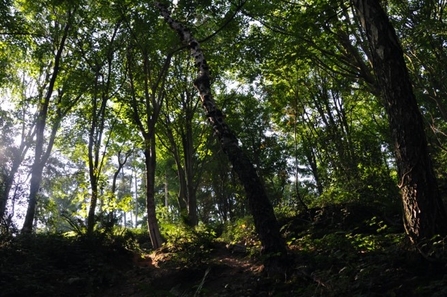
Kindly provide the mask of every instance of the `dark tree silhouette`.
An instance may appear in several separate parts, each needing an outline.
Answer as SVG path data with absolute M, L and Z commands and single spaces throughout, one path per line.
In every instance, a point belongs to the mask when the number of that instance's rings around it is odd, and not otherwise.
M 429 153 L 422 115 L 418 107 L 399 41 L 394 29 L 378 0 L 353 0 L 357 17 L 366 33 L 369 43 L 373 66 L 377 81 L 381 89 L 385 107 L 387 112 L 394 145 L 400 188 L 402 197 L 404 224 L 406 232 L 414 244 L 418 245 L 438 234 L 443 235 L 447 234 L 446 216 L 445 209 L 440 196 Z

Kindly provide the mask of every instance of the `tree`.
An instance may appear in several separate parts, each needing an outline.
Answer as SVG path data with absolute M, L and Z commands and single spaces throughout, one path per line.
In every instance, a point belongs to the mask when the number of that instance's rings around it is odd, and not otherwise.
M 393 184 L 394 168 L 389 166 L 389 138 L 383 118 L 384 110 L 377 104 L 372 104 L 373 98 L 367 91 L 376 93 L 374 77 L 362 49 L 362 39 L 357 40 L 359 34 L 349 12 L 339 3 L 325 1 L 301 2 L 282 1 L 278 2 L 259 1 L 246 3 L 242 12 L 251 20 L 235 48 L 239 55 L 238 68 L 234 71 L 238 80 L 244 78 L 264 91 L 267 97 L 265 102 L 274 112 L 272 129 L 289 141 L 288 156 L 295 159 L 294 175 L 298 175 L 294 196 L 301 208 L 306 208 L 298 200 L 303 199 L 310 205 L 319 205 L 325 202 L 365 201 L 389 205 L 388 199 L 395 204 L 396 188 Z
M 279 64 L 287 66 L 264 70 L 265 81 L 262 86 L 267 94 L 267 101 L 274 111 L 274 122 L 279 133 L 284 134 L 286 139 L 293 140 L 296 144 L 289 141 L 289 154 L 294 150 L 295 170 L 302 178 L 294 194 L 300 193 L 310 206 L 324 202 L 358 202 L 390 205 L 397 200 L 397 188 L 390 174 L 390 169 L 387 165 L 388 137 L 386 131 L 387 125 L 383 110 L 373 97 L 366 90 L 352 88 L 350 79 L 336 73 L 326 71 L 320 66 L 314 65 L 309 61 L 293 61 L 294 65 L 289 65 L 292 61 L 279 60 Z
M 35 125 L 32 123 L 30 128 L 26 130 L 26 119 L 29 115 L 26 110 L 26 108 L 22 108 L 22 110 L 15 110 L 10 114 L 6 111 L 0 110 L 2 119 L 1 124 L 3 133 L 0 139 L 1 146 L 0 149 L 2 153 L 1 161 L 1 174 L 0 209 L 0 219 L 4 219 L 7 212 L 7 207 L 8 199 L 20 166 L 25 158 L 26 155 L 31 146 L 31 141 L 32 137 L 35 132 Z M 17 135 L 15 130 L 13 118 L 14 114 L 16 119 L 20 119 L 22 127 L 20 130 L 20 135 Z M 16 146 L 14 145 L 13 136 L 14 135 L 20 139 L 20 143 Z
M 263 183 L 259 177 L 251 161 L 239 146 L 237 139 L 226 123 L 222 112 L 216 105 L 213 98 L 211 87 L 210 70 L 200 46 L 199 42 L 194 38 L 190 30 L 175 20 L 171 18 L 169 10 L 161 4 L 156 2 L 157 7 L 171 28 L 179 34 L 183 44 L 189 48 L 199 75 L 194 81 L 194 85 L 198 91 L 209 122 L 213 127 L 214 131 L 222 146 L 223 150 L 228 157 L 241 182 L 244 186 L 256 229 L 261 241 L 264 253 L 272 255 L 269 260 L 278 260 L 285 256 L 286 252 L 285 243 L 279 232 L 279 227 L 271 204 L 267 196 Z M 268 269 L 278 268 L 279 262 L 271 261 L 268 266 Z
M 166 93 L 165 107 L 162 113 L 162 126 L 159 130 L 159 138 L 166 149 L 174 159 L 179 187 L 178 196 L 178 203 L 182 218 L 187 225 L 193 227 L 198 224 L 197 208 L 197 190 L 205 168 L 204 160 L 207 156 L 207 149 L 204 144 L 204 130 L 196 112 L 200 107 L 198 100 L 195 100 L 195 91 L 192 85 L 185 60 L 181 54 L 174 58 L 167 84 Z
M 447 78 L 447 72 L 444 66 L 447 61 L 447 55 L 444 44 L 444 33 L 447 28 L 446 17 L 444 13 L 445 5 L 442 1 L 408 1 L 404 2 L 390 1 L 386 8 L 390 16 L 390 20 L 394 26 L 404 52 L 404 56 L 414 88 L 414 92 L 427 126 L 427 135 L 434 168 L 444 198 L 445 197 L 446 183 L 447 176 L 444 169 L 446 165 L 446 138 L 447 104 L 447 86 L 445 82 Z
M 99 35 L 98 38 L 91 37 L 85 39 L 79 43 L 79 50 L 85 63 L 85 76 L 90 79 L 84 83 L 90 86 L 90 92 L 86 94 L 86 104 L 84 104 L 82 113 L 88 122 L 88 142 L 87 146 L 88 150 L 88 166 L 91 189 L 90 203 L 87 220 L 87 233 L 92 234 L 96 222 L 95 217 L 97 204 L 100 193 L 100 180 L 105 163 L 108 157 L 106 153 L 109 148 L 111 138 L 114 131 L 114 125 L 118 119 L 112 119 L 110 102 L 119 87 L 119 78 L 117 78 L 120 74 L 115 71 L 117 61 L 114 57 L 118 47 L 119 31 L 121 26 L 120 22 L 109 24 L 106 21 L 101 24 L 94 22 L 90 25 L 89 32 L 94 36 L 97 31 L 107 32 L 107 34 Z
M 129 11 L 129 16 L 126 17 L 129 41 L 125 58 L 126 65 L 128 101 L 130 108 L 128 112 L 131 121 L 139 131 L 142 139 L 142 148 L 145 157 L 146 175 L 146 201 L 147 223 L 152 246 L 158 249 L 164 241 L 160 233 L 159 226 L 156 215 L 155 194 L 155 181 L 157 157 L 156 136 L 156 127 L 165 96 L 165 80 L 170 66 L 173 53 L 167 38 L 158 31 L 159 27 L 155 25 L 157 21 L 157 15 L 151 11 L 145 14 L 141 14 L 137 11 L 143 8 L 138 5 Z
M 39 67 L 41 67 L 42 75 L 45 79 L 43 84 L 38 91 L 37 100 L 36 129 L 36 140 L 34 154 L 34 158 L 31 173 L 30 188 L 28 206 L 22 229 L 22 232 L 27 233 L 32 231 L 38 195 L 44 167 L 50 155 L 58 128 L 63 118 L 79 98 L 66 98 L 65 89 L 61 87 L 57 89 L 57 80 L 61 70 L 61 65 L 64 57 L 64 53 L 69 35 L 72 31 L 75 20 L 76 7 L 68 6 L 59 7 L 60 16 L 65 22 L 61 24 L 54 21 L 53 35 L 46 40 L 47 44 L 43 47 L 36 50 L 36 56 L 41 58 Z M 43 2 L 33 8 L 43 10 L 50 23 L 53 16 L 45 6 Z M 46 127 L 50 119 L 52 119 L 49 138 L 45 134 L 46 132 Z M 53 45 L 55 49 L 54 57 L 49 52 L 45 52 L 47 46 L 51 49 Z M 46 69 L 47 65 L 45 59 L 52 60 L 49 69 Z M 49 107 L 54 106 L 54 111 Z M 45 147 L 47 137 L 48 141 Z
M 420 247 L 423 242 L 438 234 L 447 235 L 446 215 L 429 155 L 423 120 L 414 95 L 407 68 L 403 56 L 403 52 L 394 29 L 378 0 L 352 0 L 356 15 L 368 38 L 374 71 L 381 90 L 384 104 L 388 114 L 391 132 L 394 143 L 400 189 L 402 197 L 404 224 L 407 233 L 412 242 Z
M 287 149 L 285 138 L 281 137 L 271 120 L 273 115 L 272 108 L 268 103 L 269 98 L 264 91 L 258 84 L 254 86 L 246 87 L 246 91 L 233 92 L 229 94 L 222 94 L 216 98 L 223 103 L 223 108 L 229 125 L 236 131 L 238 131 L 238 138 L 241 142 L 241 147 L 247 155 L 249 155 L 258 174 L 263 177 L 263 181 L 270 201 L 275 206 L 279 205 L 283 202 L 284 188 L 288 178 L 287 169 L 288 171 L 287 159 L 289 152 Z

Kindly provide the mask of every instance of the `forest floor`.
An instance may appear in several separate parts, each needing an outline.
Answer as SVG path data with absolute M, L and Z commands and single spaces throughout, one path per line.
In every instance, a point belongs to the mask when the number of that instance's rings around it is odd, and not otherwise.
M 175 243 L 154 251 L 146 250 L 135 244 L 135 238 L 127 235 L 117 236 L 75 237 L 69 238 L 59 235 L 44 234 L 28 236 L 3 236 L 0 240 L 0 296 L 131 296 L 135 297 L 152 296 L 230 296 L 234 297 L 253 296 L 447 296 L 446 240 L 438 240 L 436 248 L 423 257 L 408 245 L 400 227 L 388 219 L 384 219 L 374 210 L 363 207 L 343 205 L 313 210 L 310 217 L 304 215 L 281 219 L 282 231 L 289 247 L 290 270 L 283 275 L 272 278 L 265 275 L 261 259 L 257 252 L 258 245 L 250 246 L 254 239 L 229 243 L 217 238 L 178 239 Z

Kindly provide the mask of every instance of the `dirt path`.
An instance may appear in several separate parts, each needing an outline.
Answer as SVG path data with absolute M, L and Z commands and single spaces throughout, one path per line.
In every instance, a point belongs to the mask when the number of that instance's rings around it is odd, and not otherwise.
M 258 263 L 250 259 L 247 255 L 242 253 L 232 252 L 223 245 L 219 245 L 211 253 L 205 263 L 198 263 L 192 267 L 172 265 L 172 255 L 169 253 L 157 252 L 134 259 L 135 267 L 127 272 L 120 285 L 115 286 L 104 292 L 104 296 L 110 296 L 114 297 L 123 296 L 141 297 L 145 296 L 217 296 L 221 297 L 228 296 L 269 296 L 256 289 L 263 267 Z

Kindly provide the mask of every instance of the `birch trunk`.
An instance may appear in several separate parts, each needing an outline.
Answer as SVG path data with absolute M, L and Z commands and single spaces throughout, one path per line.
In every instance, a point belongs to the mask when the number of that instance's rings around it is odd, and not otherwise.
M 192 35 L 188 28 L 187 28 L 172 18 L 167 8 L 159 3 L 155 4 L 170 27 L 178 33 L 183 43 L 190 49 L 190 53 L 195 62 L 195 66 L 198 71 L 198 76 L 193 83 L 199 93 L 206 116 L 222 146 L 223 150 L 228 157 L 244 188 L 246 193 L 250 209 L 254 219 L 255 227 L 261 241 L 263 253 L 283 257 L 286 253 L 286 248 L 285 243 L 280 234 L 278 223 L 274 214 L 273 208 L 268 198 L 263 184 L 250 160 L 238 145 L 238 140 L 225 122 L 223 113 L 216 105 L 211 90 L 210 71 L 202 50 L 199 43 Z M 266 269 L 270 263 L 279 264 L 273 257 L 268 257 L 272 262 L 266 264 Z

